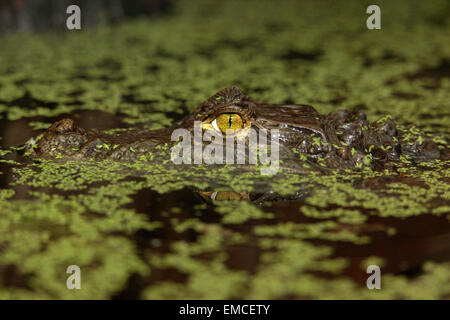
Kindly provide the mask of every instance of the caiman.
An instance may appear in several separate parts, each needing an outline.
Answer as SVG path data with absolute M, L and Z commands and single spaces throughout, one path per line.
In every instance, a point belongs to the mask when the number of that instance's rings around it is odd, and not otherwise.
M 156 130 L 135 129 L 117 134 L 109 134 L 94 130 L 87 130 L 79 127 L 73 119 L 66 118 L 52 124 L 35 144 L 32 149 L 34 155 L 40 158 L 75 160 L 101 160 L 106 159 L 129 162 L 153 152 L 163 145 L 172 146 L 176 143 L 171 140 L 172 131 L 182 127 L 193 134 L 194 121 L 201 121 L 203 131 L 212 130 L 223 136 L 231 132 L 244 138 L 250 127 L 257 131 L 263 129 L 269 130 L 278 129 L 279 133 L 280 157 L 284 163 L 280 165 L 295 170 L 297 166 L 304 168 L 301 163 L 307 163 L 317 168 L 360 168 L 365 167 L 384 168 L 405 159 L 412 164 L 418 162 L 441 158 L 444 151 L 428 136 L 415 130 L 411 131 L 399 130 L 394 121 L 387 117 L 371 123 L 362 110 L 339 110 L 321 116 L 312 106 L 300 104 L 274 104 L 256 101 L 252 99 L 235 86 L 230 86 L 218 92 L 202 103 L 191 113 L 168 128 Z

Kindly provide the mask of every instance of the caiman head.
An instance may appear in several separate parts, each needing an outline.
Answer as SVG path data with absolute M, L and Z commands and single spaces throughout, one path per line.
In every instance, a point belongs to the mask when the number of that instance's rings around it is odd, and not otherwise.
M 395 124 L 391 119 L 369 123 L 362 111 L 336 111 L 326 115 L 320 115 L 312 106 L 300 104 L 272 104 L 253 100 L 236 87 L 232 86 L 217 93 L 198 106 L 193 112 L 169 128 L 158 130 L 148 130 L 138 129 L 113 135 L 100 132 L 96 130 L 86 130 L 81 128 L 71 119 L 63 119 L 53 124 L 34 145 L 33 152 L 37 157 L 56 159 L 69 159 L 76 160 L 93 159 L 97 160 L 106 159 L 122 161 L 131 161 L 156 150 L 161 145 L 175 146 L 172 135 L 175 129 L 184 129 L 194 136 L 195 123 L 199 124 L 202 134 L 207 132 L 222 138 L 233 138 L 237 141 L 248 140 L 251 132 L 270 132 L 276 129 L 278 133 L 277 139 L 282 167 L 287 169 L 310 168 L 349 168 L 379 165 L 383 166 L 398 159 L 403 153 L 417 160 L 429 160 L 440 156 L 439 148 L 427 137 L 419 143 L 403 143 Z

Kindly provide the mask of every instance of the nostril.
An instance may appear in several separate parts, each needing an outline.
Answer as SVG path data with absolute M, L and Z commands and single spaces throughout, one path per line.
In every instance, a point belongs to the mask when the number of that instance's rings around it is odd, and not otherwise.
M 378 160 L 383 161 L 387 159 L 387 154 L 381 149 L 377 147 L 376 146 L 372 152 L 371 151 L 372 157 L 376 160 Z

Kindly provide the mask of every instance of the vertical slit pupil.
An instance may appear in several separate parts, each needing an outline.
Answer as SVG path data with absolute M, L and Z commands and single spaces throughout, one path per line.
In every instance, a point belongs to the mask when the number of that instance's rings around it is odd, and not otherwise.
M 232 116 L 230 113 L 229 118 L 229 128 L 231 128 L 232 122 Z

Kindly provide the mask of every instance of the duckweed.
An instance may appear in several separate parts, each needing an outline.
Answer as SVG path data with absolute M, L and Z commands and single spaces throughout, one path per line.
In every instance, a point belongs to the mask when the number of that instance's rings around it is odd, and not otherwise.
M 372 145 L 358 170 L 335 170 L 325 174 L 309 169 L 303 175 L 284 170 L 274 177 L 261 176 L 258 168 L 249 169 L 236 166 L 177 166 L 171 163 L 168 145 L 129 164 L 109 161 L 63 162 L 22 157 L 17 147 L 67 113 L 90 128 L 100 124 L 102 117 L 112 120 L 105 133 L 114 135 L 134 127 L 158 129 L 175 123 L 213 93 L 230 84 L 238 85 L 254 99 L 276 103 L 301 103 L 313 105 L 321 114 L 344 108 L 362 107 L 371 121 L 395 120 L 408 143 L 422 145 L 427 137 L 439 144 L 440 151 L 446 151 L 449 132 L 449 27 L 449 17 L 444 15 L 447 1 L 434 1 L 432 6 L 420 0 L 406 7 L 392 1 L 379 1 L 383 14 L 381 33 L 364 28 L 365 4 L 341 0 L 337 11 L 335 2 L 263 1 L 254 2 L 201 0 L 194 6 L 186 1 L 175 1 L 173 17 L 148 20 L 135 19 L 116 26 L 105 26 L 62 34 L 15 34 L 2 37 L 0 49 L 0 127 L 3 133 L 0 150 L 0 299 L 108 299 L 132 292 L 130 279 L 139 279 L 142 286 L 132 298 L 153 299 L 313 298 L 330 299 L 433 299 L 450 297 L 450 263 L 422 253 L 419 263 L 394 259 L 387 247 L 398 248 L 399 255 L 407 249 L 400 244 L 418 239 L 443 256 L 448 253 L 439 237 L 447 235 L 450 221 L 449 160 L 415 163 L 406 156 L 388 170 L 370 170 Z M 197 190 L 248 192 L 252 201 L 214 201 L 208 204 L 198 198 Z M 382 290 L 368 290 L 361 279 L 367 277 L 365 268 L 372 263 L 382 267 Z M 75 264 L 82 269 L 82 290 L 66 289 L 66 267 Z M 404 266 L 421 269 L 418 275 L 406 275 Z M 307 157 L 292 150 L 308 169 Z M 98 145 L 103 152 L 121 145 Z M 93 124 L 86 115 L 99 113 Z M 326 144 L 318 138 L 314 144 Z M 375 257 L 372 248 L 381 254 Z

